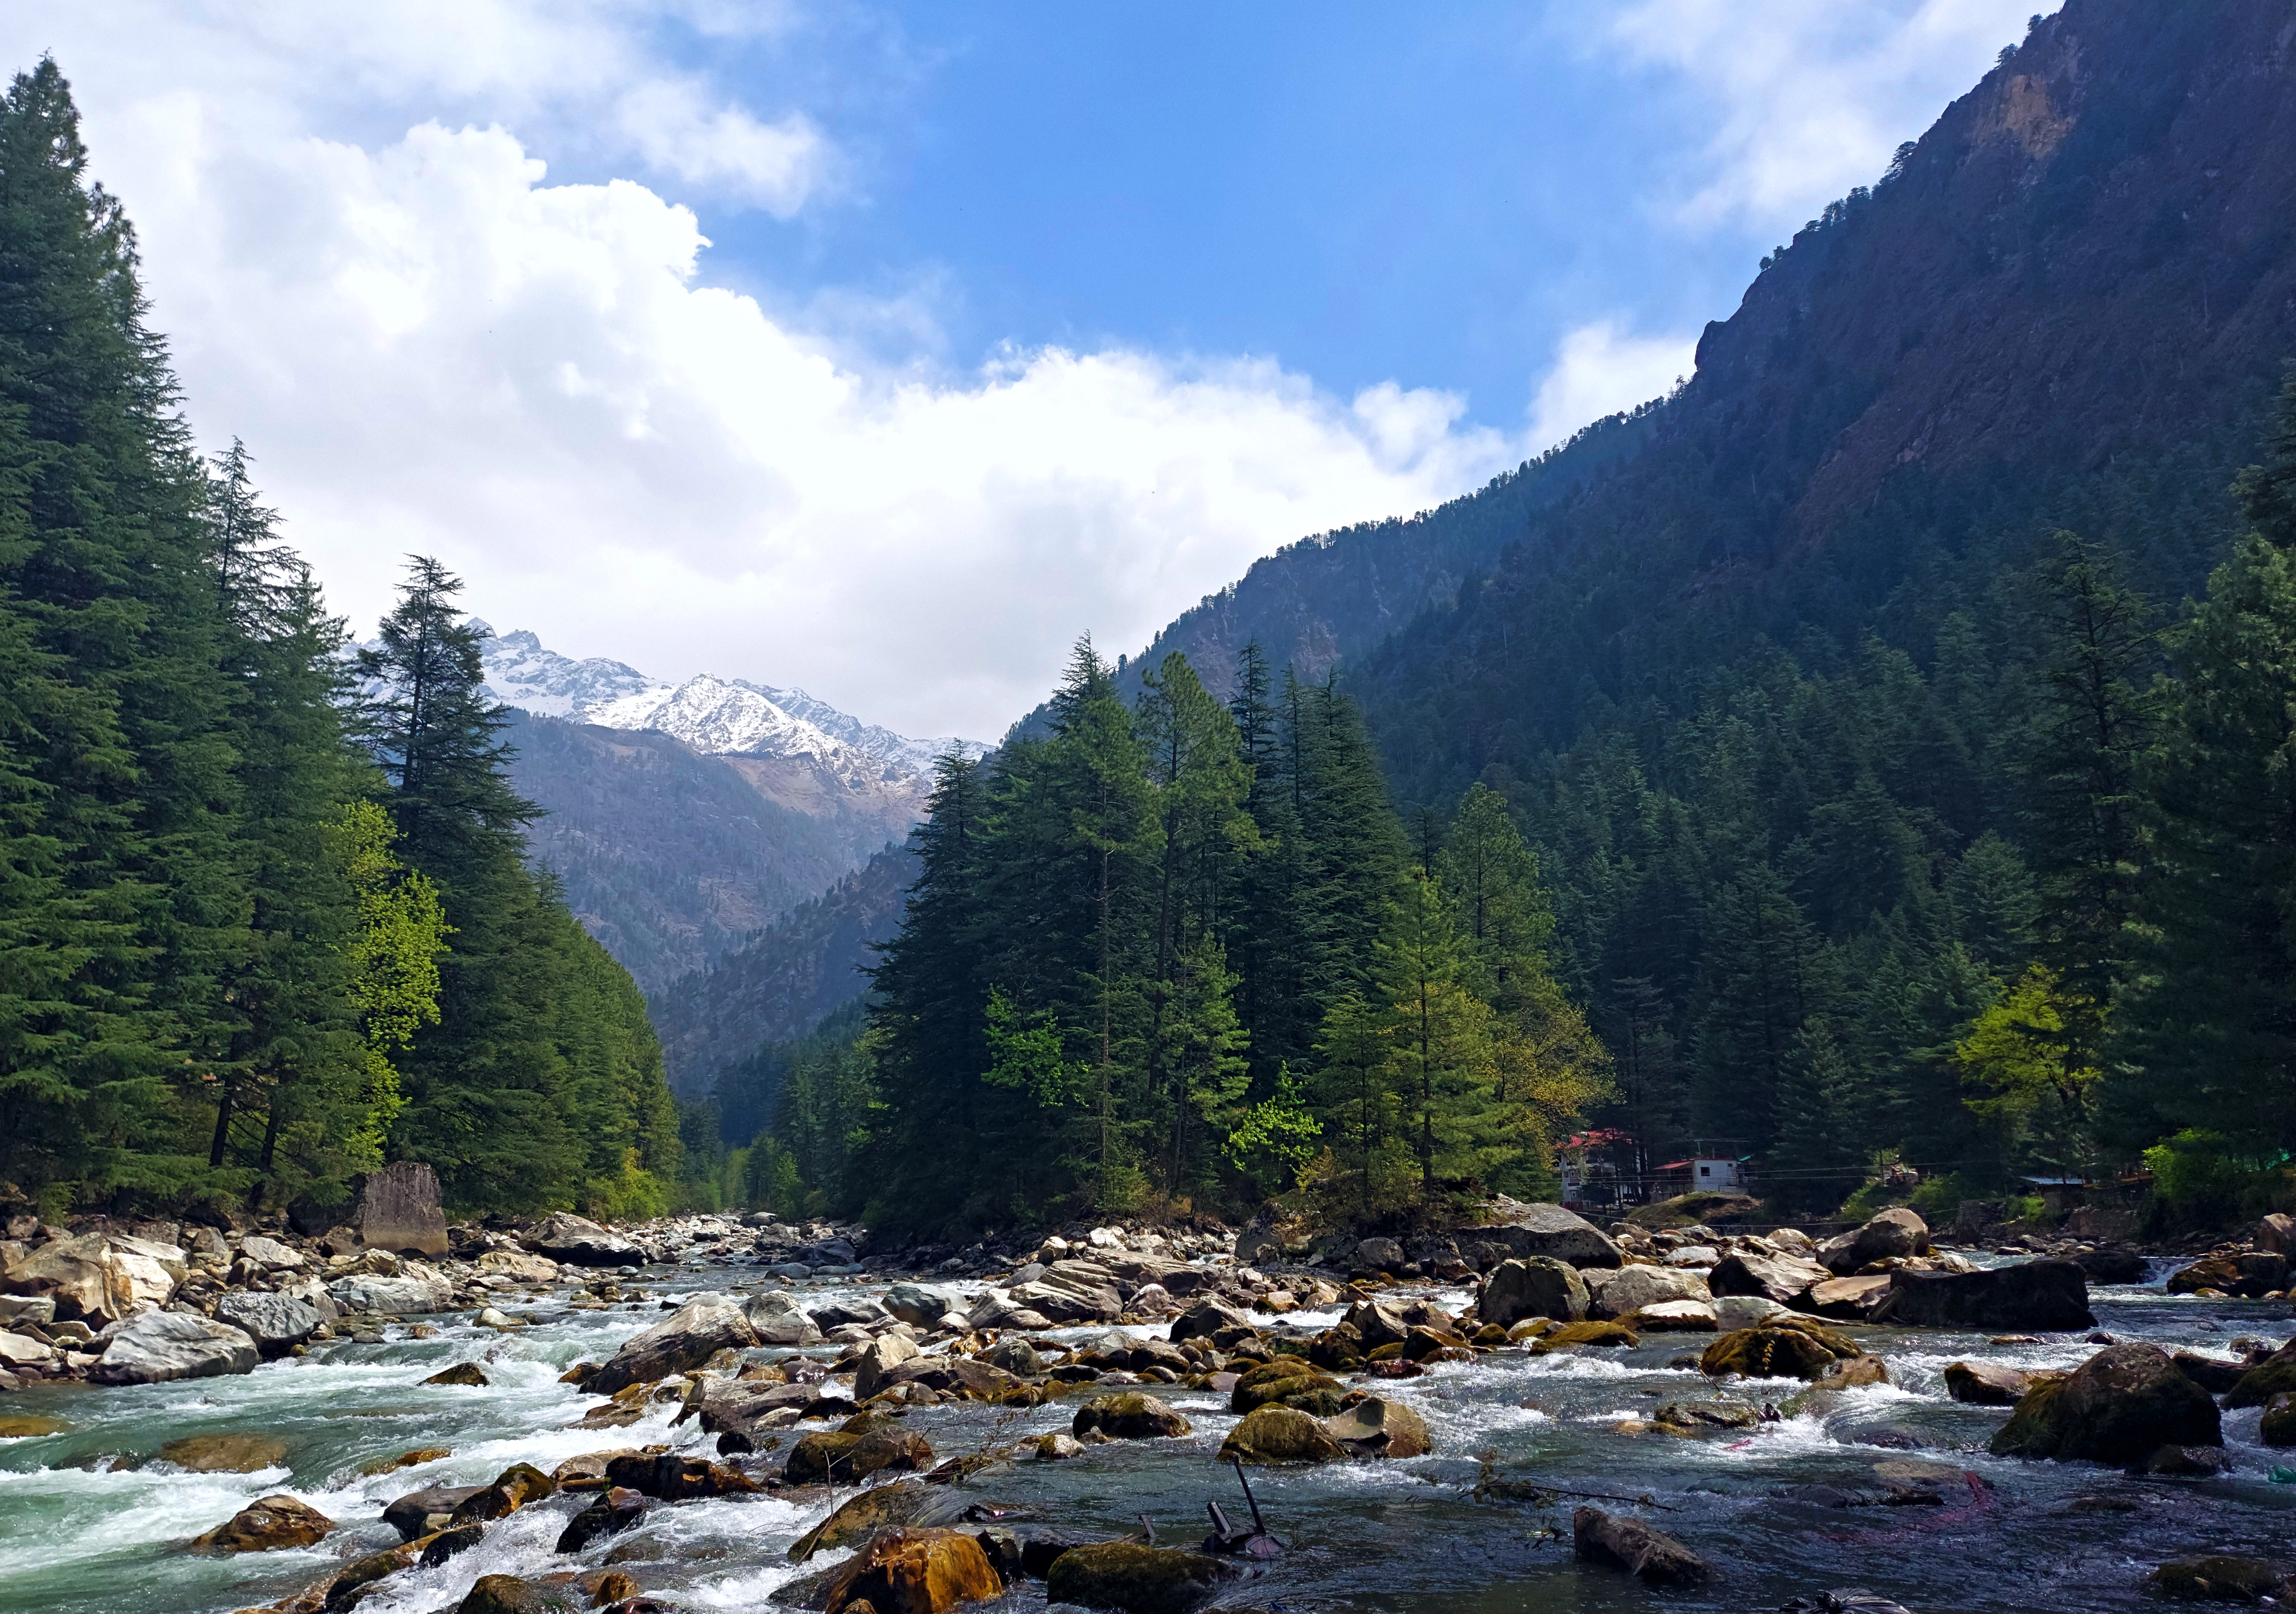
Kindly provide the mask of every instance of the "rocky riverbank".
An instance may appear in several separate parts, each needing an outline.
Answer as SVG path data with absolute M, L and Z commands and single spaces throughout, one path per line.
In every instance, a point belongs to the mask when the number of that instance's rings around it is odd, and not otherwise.
M 1743 1557 L 1776 1511 L 1851 1519 L 1874 1507 L 2010 1562 L 2033 1547 L 2019 1509 L 2046 1497 L 2060 1535 L 2112 1538 L 2132 1569 L 2039 1604 L 1973 1589 L 1963 1566 L 1872 1556 L 1907 1607 L 2119 1607 L 2157 1569 L 2172 1581 L 2267 1587 L 2289 1570 L 2267 1548 L 2296 1492 L 2273 1484 L 2276 1447 L 2296 1438 L 2296 1351 L 2258 1331 L 2285 1322 L 2287 1304 L 2173 1278 L 2132 1251 L 1937 1249 L 1916 1217 L 1896 1211 L 1825 1242 L 1792 1232 L 1599 1230 L 1554 1207 L 1507 1206 L 1494 1225 L 1429 1241 L 1363 1241 L 1308 1268 L 1247 1229 L 1248 1264 L 1221 1233 L 1080 1227 L 1028 1249 L 874 1252 L 860 1230 L 713 1216 L 612 1230 L 564 1217 L 521 1226 L 442 1228 L 436 1258 L 345 1247 L 347 1238 L 168 1227 L 19 1229 L 10 1278 L 23 1363 L 1 1494 L 41 1503 L 113 1483 L 173 1497 L 246 1479 L 240 1500 L 143 1549 L 192 1591 L 151 1607 L 387 1613 L 505 1608 L 938 1607 L 989 1597 L 1143 1610 L 1332 1594 L 1360 1537 L 1391 1542 L 1390 1579 L 1418 1580 L 1434 1542 L 1395 1536 L 1399 1508 L 1452 1544 L 1475 1540 L 1502 1583 L 1553 1577 L 1572 1557 L 1631 1599 L 1637 1580 L 1738 1609 L 1838 1591 Z M 353 1402 L 382 1396 L 389 1433 L 316 1402 L 285 1426 L 262 1427 L 266 1397 L 324 1397 L 332 1379 Z M 104 1410 L 129 1404 L 204 1426 L 240 1406 L 242 1426 L 136 1442 Z M 1240 1487 L 1204 1459 L 1245 1463 L 1277 1515 L 1256 1533 Z M 2196 1264 L 2252 1276 L 2273 1228 Z M 2181 1494 L 2209 1537 L 2164 1527 L 2158 1503 Z M 82 1608 L 59 1568 L 47 1601 L 0 1606 Z

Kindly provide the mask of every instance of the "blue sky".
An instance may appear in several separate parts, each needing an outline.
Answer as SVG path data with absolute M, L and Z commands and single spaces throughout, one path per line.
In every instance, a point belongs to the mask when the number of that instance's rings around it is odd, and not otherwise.
M 1431 505 L 1671 382 L 1706 320 L 1728 315 L 1761 254 L 1915 136 L 2025 28 L 2020 7 L 1993 0 L 1612 0 L 1607 4 L 867 5 L 790 0 L 381 0 L 353 9 L 272 0 L 94 0 L 60 12 L 0 13 L 0 41 L 20 64 L 53 48 L 83 102 L 96 174 L 123 196 L 142 233 L 156 323 L 171 336 L 201 440 L 248 439 L 271 496 L 357 627 L 383 608 L 401 554 L 422 549 L 465 573 L 480 615 L 668 677 L 705 670 L 793 684 L 913 733 L 993 733 L 1039 696 L 1078 630 L 1125 651 L 1260 555 L 1308 531 Z

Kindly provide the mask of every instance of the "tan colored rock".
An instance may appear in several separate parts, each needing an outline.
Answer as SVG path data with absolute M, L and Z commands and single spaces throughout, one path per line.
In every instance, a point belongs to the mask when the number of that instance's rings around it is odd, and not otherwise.
M 823 1606 L 825 1614 L 839 1614 L 865 1603 L 876 1614 L 939 1614 L 963 1604 L 1001 1597 L 1004 1585 L 975 1536 L 953 1530 L 908 1528 L 887 1531 L 874 1537 L 831 1578 Z
M 277 1495 L 259 1499 L 220 1526 L 195 1538 L 191 1545 L 196 1550 L 226 1553 L 261 1552 L 313 1545 L 337 1528 L 332 1519 L 291 1495 Z
M 1371 1396 L 1324 1421 L 1324 1430 L 1352 1455 L 1406 1459 L 1431 1454 L 1431 1440 L 1424 1421 L 1415 1411 L 1401 1403 Z
M 160 1459 L 191 1472 L 255 1472 L 283 1463 L 288 1448 L 285 1441 L 271 1436 L 243 1434 L 218 1434 L 187 1437 L 163 1444 L 158 1454 Z

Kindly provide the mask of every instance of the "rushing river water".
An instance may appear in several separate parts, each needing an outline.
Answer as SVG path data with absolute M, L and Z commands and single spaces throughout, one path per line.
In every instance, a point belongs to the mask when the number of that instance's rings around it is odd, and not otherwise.
M 2132 1479 L 2098 1465 L 1996 1460 L 1982 1446 L 2007 1412 L 1953 1404 L 1940 1373 L 1955 1359 L 2069 1368 L 2098 1348 L 2076 1336 L 2005 1347 L 1972 1334 L 1849 1328 L 1888 1363 L 1891 1383 L 1846 1392 L 1818 1412 L 1748 1430 L 1670 1436 L 1644 1421 L 1660 1403 L 1716 1393 L 1695 1372 L 1668 1366 L 1705 1337 L 1652 1334 L 1639 1348 L 1531 1356 L 1513 1349 L 1379 1388 L 1420 1410 L 1437 1442 L 1432 1458 L 1255 1471 L 1269 1526 L 1292 1550 L 1219 1601 L 1231 1606 L 1431 1611 L 1764 1609 L 1822 1590 L 1862 1585 L 1917 1611 L 2133 1608 L 2152 1565 L 2207 1551 L 2276 1558 L 2296 1544 L 2296 1484 L 2276 1483 L 2253 1409 L 2224 1414 L 2232 1472 L 2216 1479 Z M 388 1500 L 424 1486 L 484 1483 L 514 1461 L 545 1469 L 586 1450 L 665 1442 L 707 1452 L 715 1443 L 660 1405 L 638 1425 L 603 1431 L 565 1428 L 597 1401 L 555 1380 L 660 1316 L 659 1297 L 713 1286 L 695 1274 L 662 1271 L 644 1304 L 584 1313 L 541 1299 L 520 1307 L 537 1325 L 498 1335 L 452 1315 L 425 1340 L 394 1323 L 382 1345 L 335 1344 L 243 1376 L 129 1389 L 38 1386 L 0 1403 L 0 1416 L 49 1415 L 68 1425 L 61 1434 L 0 1441 L 0 1610 L 73 1614 L 187 1614 L 264 1603 L 398 1537 L 378 1517 Z M 480 1575 L 594 1566 L 610 1549 L 650 1592 L 692 1610 L 759 1610 L 800 1571 L 785 1549 L 831 1507 L 817 1493 L 800 1503 L 764 1496 L 656 1506 L 638 1529 L 562 1559 L 551 1547 L 578 1497 L 537 1504 L 493 1526 L 480 1545 L 438 1568 L 398 1575 L 361 1614 L 427 1614 L 450 1609 Z M 966 1483 L 981 1498 L 1077 1536 L 1133 1533 L 1146 1512 L 1168 1544 L 1201 1536 L 1208 1498 L 1242 1515 L 1234 1474 L 1209 1459 L 1235 1417 L 1210 1392 L 1151 1385 L 1193 1422 L 1190 1439 L 1093 1446 L 1080 1459 L 992 1467 Z M 1615 1571 L 1572 1561 L 1568 1495 L 1554 1507 L 1475 1500 L 1481 1453 L 1502 1478 L 1650 1502 L 1645 1516 L 1709 1559 L 1718 1577 L 1704 1593 L 1651 1593 Z M 2234 1339 L 2285 1339 L 2285 1304 L 2183 1299 L 2142 1286 L 2092 1291 L 2098 1323 L 2117 1337 L 2226 1353 Z M 186 1555 L 181 1544 L 259 1495 L 299 1495 L 344 1526 L 318 1548 L 225 1558 Z M 906 1416 L 943 1457 L 1067 1427 L 1074 1399 L 1014 1414 L 966 1403 L 917 1408 Z M 205 1433 L 267 1433 L 289 1443 L 284 1465 L 253 1474 L 186 1474 L 145 1460 L 169 1439 Z M 1945 1505 L 1841 1507 L 1790 1488 L 1816 1485 L 1869 1494 L 1908 1478 L 1939 1482 Z M 484 1389 L 421 1385 L 440 1367 L 475 1358 L 493 1382 Z M 420 1446 L 449 1446 L 451 1456 L 375 1478 L 361 1468 Z M 1727 1386 L 1735 1399 L 1783 1401 L 1804 1387 L 1782 1381 Z M 1040 1607 L 1043 1585 L 1028 1583 L 996 1607 Z M 1328 1312 L 1285 1320 L 1309 1332 L 1337 1319 Z M 795 1286 L 800 1296 L 851 1290 L 830 1282 Z M 658 1549 L 629 1562 L 634 1539 Z

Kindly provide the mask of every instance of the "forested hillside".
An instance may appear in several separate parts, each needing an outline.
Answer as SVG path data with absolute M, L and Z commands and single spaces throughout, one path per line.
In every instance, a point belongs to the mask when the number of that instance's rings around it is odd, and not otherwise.
M 508 767 L 519 792 L 548 809 L 529 830 L 534 857 L 558 876 L 575 914 L 649 993 L 659 994 L 685 973 L 707 966 L 836 881 L 851 868 L 843 826 L 786 808 L 754 789 L 726 758 L 700 755 L 674 736 L 646 731 L 616 730 L 513 711 L 504 735 L 514 752 Z
M 146 326 L 133 233 L 119 202 L 89 181 L 70 91 L 52 61 L 14 79 L 0 109 L 0 1181 L 36 1194 L 43 1213 L 340 1200 L 352 1174 L 403 1157 L 432 1163 L 457 1207 L 658 1206 L 678 1155 L 657 1046 L 636 988 L 525 861 L 522 832 L 536 812 L 508 783 L 500 711 L 480 697 L 477 641 L 455 607 L 455 580 L 419 559 L 378 643 L 346 678 L 344 627 L 260 501 L 243 449 L 206 464 L 193 454 L 161 338 Z

